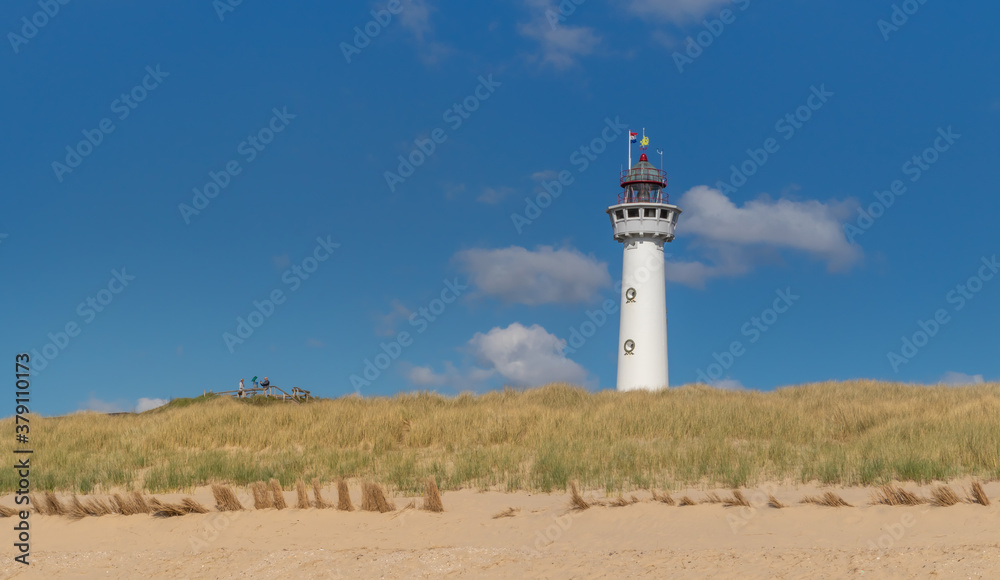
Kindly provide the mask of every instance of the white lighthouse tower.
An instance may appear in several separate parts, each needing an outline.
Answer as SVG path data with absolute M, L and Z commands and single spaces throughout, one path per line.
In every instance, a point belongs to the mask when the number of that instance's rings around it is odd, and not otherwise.
M 667 326 L 664 266 L 664 244 L 674 239 L 674 231 L 681 209 L 671 204 L 665 190 L 667 183 L 663 170 L 655 168 L 648 160 L 645 153 L 649 140 L 644 134 L 640 146 L 642 153 L 636 165 L 631 165 L 631 137 L 629 141 L 629 169 L 621 171 L 620 184 L 622 189 L 617 203 L 606 210 L 612 222 L 615 240 L 623 243 L 624 247 L 617 382 L 617 390 L 624 391 L 641 389 L 654 390 L 668 387 Z

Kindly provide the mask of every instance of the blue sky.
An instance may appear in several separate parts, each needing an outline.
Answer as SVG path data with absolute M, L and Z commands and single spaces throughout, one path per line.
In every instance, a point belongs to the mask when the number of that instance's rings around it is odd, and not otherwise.
M 4 2 L 2 9 L 5 129 L 0 254 L 5 279 L 0 353 L 36 352 L 32 410 L 46 414 L 146 407 L 153 401 L 236 387 L 239 377 L 268 376 L 275 385 L 304 387 L 321 396 L 380 395 L 426 388 L 446 393 L 567 380 L 598 390 L 615 387 L 618 315 L 599 314 L 621 275 L 621 252 L 603 210 L 617 201 L 619 171 L 626 161 L 625 127 L 649 135 L 651 160 L 668 171 L 671 200 L 683 209 L 666 268 L 672 386 L 707 377 L 718 386 L 767 390 L 789 384 L 860 377 L 927 383 L 999 379 L 1000 277 L 995 278 L 1000 207 L 994 171 L 1000 147 L 1000 42 L 995 35 L 996 3 L 860 2 L 821 3 L 699 0 L 512 0 L 485 4 L 414 0 L 367 3 L 125 3 Z M 790 304 L 784 313 L 768 312 L 783 295 Z M 581 329 L 592 335 L 566 344 Z

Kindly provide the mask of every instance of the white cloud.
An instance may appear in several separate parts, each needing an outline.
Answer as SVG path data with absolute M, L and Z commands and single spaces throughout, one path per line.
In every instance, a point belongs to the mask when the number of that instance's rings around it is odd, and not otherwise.
M 496 375 L 496 371 L 473 367 L 463 371 L 458 369 L 449 360 L 444 363 L 444 372 L 438 374 L 430 367 L 413 367 L 407 373 L 407 378 L 412 384 L 422 387 L 444 387 L 459 390 L 473 390 L 483 387 L 488 380 Z
M 565 382 L 578 385 L 592 385 L 585 368 L 564 356 L 566 342 L 537 325 L 526 327 L 519 323 L 513 323 L 505 328 L 495 327 L 486 333 L 478 333 L 469 341 L 465 350 L 475 358 L 477 364 L 460 369 L 449 361 L 444 363 L 444 370 L 440 374 L 427 366 L 411 368 L 406 374 L 410 383 L 422 387 L 447 387 L 459 390 L 480 389 L 499 378 L 507 385 L 522 386 L 536 386 L 556 382 Z
M 698 262 L 676 262 L 667 267 L 667 279 L 693 286 L 702 286 L 709 278 L 741 275 L 750 271 L 761 256 L 771 255 L 780 250 L 798 251 L 826 262 L 828 271 L 842 271 L 848 269 L 862 258 L 860 247 L 850 244 L 843 231 L 842 224 L 856 205 L 854 201 L 796 201 L 785 198 L 774 200 L 766 196 L 737 205 L 719 191 L 706 186 L 697 186 L 682 195 L 678 203 L 683 211 L 678 227 L 678 235 L 693 237 L 694 246 L 707 254 L 713 264 Z
M 106 413 L 125 412 L 131 410 L 132 407 L 125 400 L 108 401 L 104 401 L 95 397 L 92 392 L 90 396 L 85 402 L 80 404 L 78 411 L 92 411 L 100 413 Z
M 448 199 L 456 199 L 460 197 L 464 193 L 466 189 L 466 185 L 463 183 L 454 184 L 456 183 L 447 183 L 443 185 L 445 197 Z
M 396 324 L 400 321 L 409 318 L 412 312 L 401 303 L 398 299 L 394 299 L 391 304 L 392 310 L 387 314 L 377 316 L 377 322 L 376 333 L 380 336 L 392 336 L 396 334 Z
M 745 386 L 738 380 L 728 378 L 711 382 L 712 387 L 725 390 L 741 391 L 746 390 Z
M 611 280 L 606 263 L 572 249 L 555 249 L 544 245 L 533 251 L 517 246 L 501 249 L 472 249 L 459 252 L 454 258 L 476 286 L 480 293 L 497 298 L 504 302 L 531 305 L 554 303 L 585 303 L 595 299 L 601 289 L 610 286 Z
M 550 0 L 526 0 L 533 17 L 529 22 L 518 25 L 520 34 L 537 42 L 540 46 L 541 54 L 533 59 L 562 70 L 574 65 L 578 57 L 593 53 L 600 46 L 601 38 L 589 27 L 568 25 L 565 21 L 554 24 L 550 19 L 559 14 L 558 4 Z
M 141 412 L 156 408 L 163 405 L 167 404 L 170 400 L 155 398 L 139 398 L 136 404 L 132 405 L 126 400 L 121 399 L 113 401 L 104 401 L 91 394 L 87 401 L 80 404 L 78 411 L 91 411 L 100 413 Z
M 413 367 L 407 374 L 408 380 L 413 384 L 424 387 L 433 386 L 442 386 L 448 382 L 447 369 L 445 374 L 437 374 L 429 367 Z M 448 361 L 445 366 L 454 369 L 454 365 Z
M 971 375 L 963 373 L 951 371 L 947 371 L 942 377 L 939 382 L 945 384 L 956 386 L 960 386 L 972 384 L 980 384 L 985 382 L 983 375 Z
M 640 16 L 651 16 L 678 23 L 682 23 L 698 19 L 716 9 L 730 4 L 732 0 L 628 0 L 628 11 Z
M 412 35 L 417 44 L 418 56 L 426 63 L 430 64 L 438 61 L 449 54 L 450 50 L 445 44 L 434 41 L 429 38 L 433 33 L 433 28 L 431 22 L 431 14 L 438 10 L 430 0 L 403 0 L 402 5 L 403 9 L 398 16 L 400 25 Z
M 435 10 L 426 0 L 405 0 L 402 4 L 402 10 L 398 16 L 400 24 L 410 32 L 418 42 L 423 42 L 425 34 L 431 33 L 430 16 L 431 12 Z
M 276 256 L 272 256 L 272 261 L 275 269 L 279 271 L 283 271 L 289 267 L 291 262 L 288 253 Z
M 566 382 L 583 386 L 587 381 L 587 371 L 579 364 L 565 357 L 563 350 L 567 343 L 536 324 L 529 327 L 514 323 L 505 328 L 495 327 L 485 334 L 479 332 L 468 342 L 478 360 L 485 366 L 496 370 L 504 379 L 517 386 L 533 386 L 556 382 Z
M 135 408 L 135 412 L 141 413 L 164 405 L 170 402 L 168 401 L 170 400 L 157 398 L 139 398 Z
M 498 203 L 510 194 L 514 192 L 514 189 L 509 187 L 486 187 L 476 199 L 476 201 L 487 204 L 494 205 Z
M 676 261 L 668 260 L 666 267 L 666 278 L 671 281 L 699 288 L 704 287 L 706 280 L 725 277 L 735 277 L 748 273 L 751 268 L 751 260 L 747 253 L 736 247 L 721 246 L 723 247 L 703 248 L 706 252 L 712 256 L 714 263 L 708 264 L 696 261 Z
M 662 30 L 654 30 L 651 35 L 653 42 L 661 46 L 670 50 L 676 49 L 681 45 L 683 40 L 677 36 L 668 33 Z
M 559 172 L 552 169 L 533 172 L 530 178 L 536 181 L 551 180 L 557 179 Z
M 683 195 L 679 203 L 684 210 L 684 230 L 707 240 L 745 245 L 760 244 L 802 250 L 827 260 L 830 270 L 843 269 L 853 264 L 860 256 L 860 250 L 848 242 L 842 228 L 842 221 L 849 216 L 855 204 L 851 202 L 794 201 L 787 199 L 771 200 L 765 197 L 746 202 L 742 207 L 738 207 L 722 193 L 706 186 L 697 186 Z

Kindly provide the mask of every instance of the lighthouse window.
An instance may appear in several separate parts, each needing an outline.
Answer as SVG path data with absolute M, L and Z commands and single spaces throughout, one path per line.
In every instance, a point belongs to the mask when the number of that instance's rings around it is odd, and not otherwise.
M 661 209 L 660 212 L 660 218 L 663 219 L 669 219 L 669 214 L 668 210 Z
M 627 210 L 628 212 L 628 217 L 631 218 L 639 217 L 639 210 L 636 208 L 631 208 Z
M 616 209 L 615 214 L 617 220 L 623 220 L 624 218 L 624 214 L 623 210 L 617 210 Z
M 651 217 L 655 218 L 656 216 L 656 210 L 653 208 L 645 208 L 644 211 L 644 217 Z

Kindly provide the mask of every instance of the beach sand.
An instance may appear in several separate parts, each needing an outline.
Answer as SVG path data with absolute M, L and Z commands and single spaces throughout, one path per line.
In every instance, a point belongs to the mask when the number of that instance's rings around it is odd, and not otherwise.
M 679 507 L 652 501 L 650 492 L 626 493 L 641 501 L 624 507 L 598 506 L 571 512 L 568 494 L 510 493 L 468 490 L 443 493 L 443 514 L 403 508 L 414 498 L 395 497 L 397 511 L 385 514 L 324 509 L 249 510 L 242 512 L 216 512 L 210 489 L 201 487 L 191 495 L 213 510 L 207 514 L 158 519 L 148 515 L 89 517 L 75 521 L 65 517 L 32 515 L 30 567 L 14 562 L 14 517 L 1 521 L 3 554 L 1 578 L 650 578 L 1000 578 L 1000 483 L 985 484 L 991 506 L 964 503 L 948 507 L 925 505 L 903 507 L 867 505 L 873 489 L 777 484 L 741 490 L 755 507 L 745 508 L 708 504 Z M 798 503 L 803 496 L 834 491 L 856 507 L 832 508 Z M 672 491 L 674 499 L 687 495 L 700 502 L 710 490 L 730 498 L 730 489 L 690 489 Z M 789 507 L 777 510 L 765 504 L 770 493 Z M 929 497 L 931 487 L 904 484 L 906 489 Z M 969 481 L 957 481 L 951 487 L 963 498 Z M 236 490 L 245 506 L 253 506 L 248 489 Z M 334 486 L 325 487 L 324 496 L 328 502 L 337 500 Z M 177 501 L 188 494 L 162 494 L 159 500 Z M 603 492 L 585 492 L 586 499 L 607 499 Z M 360 489 L 352 485 L 353 504 L 360 505 Z M 493 518 L 510 507 L 516 510 L 511 517 Z M 289 506 L 295 505 L 295 493 L 285 492 Z M 0 502 L 13 507 L 13 496 L 5 496 Z

